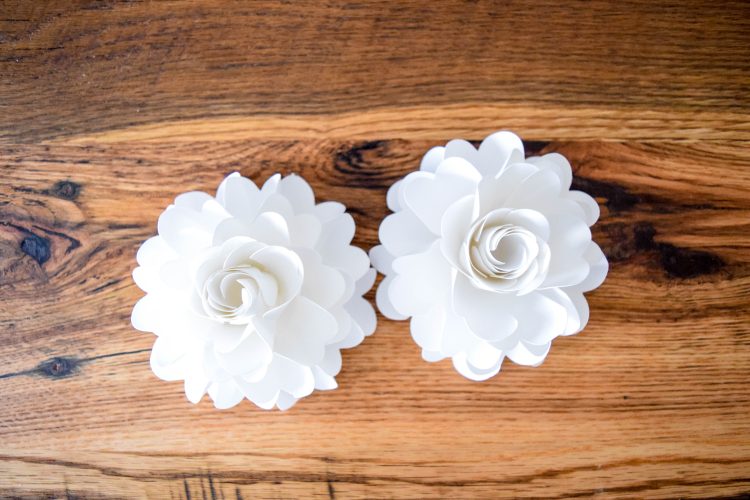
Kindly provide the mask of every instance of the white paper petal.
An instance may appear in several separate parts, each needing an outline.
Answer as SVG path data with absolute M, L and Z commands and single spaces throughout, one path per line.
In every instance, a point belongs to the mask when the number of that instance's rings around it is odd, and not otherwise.
M 451 357 L 460 352 L 468 352 L 485 342 L 473 332 L 470 327 L 465 318 L 455 312 L 455 304 L 451 306 L 451 297 L 447 296 L 445 303 L 445 309 L 446 313 L 444 329 L 442 335 L 441 351 L 445 354 Z
M 368 292 L 373 287 L 376 277 L 377 273 L 374 268 L 370 268 L 363 276 L 356 281 L 355 285 L 354 294 L 360 297 Z
M 338 385 L 334 377 L 330 376 L 323 370 L 320 367 L 316 366 L 313 369 L 313 373 L 315 380 L 315 390 L 331 390 L 336 389 Z
M 269 246 L 259 250 L 252 255 L 252 260 L 265 268 L 269 273 L 275 277 L 279 288 L 279 301 L 283 303 L 287 302 L 299 294 L 303 283 L 304 269 L 301 259 L 297 254 L 285 248 L 277 246 Z
M 509 212 L 504 218 L 504 223 L 511 223 L 529 230 L 536 236 L 546 241 L 550 236 L 550 224 L 547 218 L 542 213 L 535 210 L 527 209 L 516 209 Z
M 217 201 L 222 204 L 231 215 L 245 221 L 252 221 L 257 214 L 261 198 L 258 188 L 251 180 L 235 173 L 227 177 L 221 184 L 217 193 Z
M 211 245 L 212 235 L 213 231 L 209 232 L 205 226 L 195 224 L 197 215 L 195 212 L 179 207 L 174 206 L 161 214 L 158 221 L 158 230 L 159 234 L 174 251 L 182 255 L 190 255 L 198 251 Z
M 587 301 L 583 294 L 583 293 L 569 289 L 562 289 L 561 291 L 567 295 L 570 301 L 575 308 L 578 322 L 578 329 L 568 328 L 563 335 L 571 335 L 580 332 L 588 323 L 590 313 Z
M 346 207 L 342 204 L 337 202 L 328 201 L 317 204 L 312 210 L 312 214 L 323 224 L 333 220 L 345 212 Z
M 341 342 L 348 343 L 347 340 L 350 335 L 354 321 L 348 311 L 342 306 L 338 306 L 330 310 L 335 319 L 337 324 L 336 333 L 332 338 L 327 341 L 327 345 L 333 345 Z
M 456 371 L 473 380 L 485 380 L 497 374 L 505 357 L 523 365 L 538 365 L 544 360 L 554 337 L 573 334 L 584 328 L 590 314 L 583 293 L 600 285 L 607 273 L 607 260 L 597 245 L 591 241 L 590 227 L 599 217 L 599 205 L 587 194 L 570 190 L 573 171 L 567 159 L 556 153 L 525 159 L 522 140 L 506 130 L 488 136 L 476 150 L 469 141 L 452 140 L 443 148 L 435 148 L 426 154 L 418 170 L 395 182 L 388 194 L 388 207 L 394 212 L 380 224 L 380 244 L 370 251 L 373 266 L 385 275 L 375 298 L 381 313 L 392 319 L 411 319 L 410 332 L 428 362 L 451 357 Z M 439 245 L 441 259 L 432 252 Z M 433 234 L 426 236 L 423 227 Z
M 398 312 L 405 315 L 419 314 L 426 311 L 442 298 L 450 285 L 451 276 L 449 267 L 440 249 L 439 241 L 436 241 L 426 252 L 397 258 L 392 265 L 397 274 L 389 288 L 389 296 L 392 303 Z
M 352 321 L 350 324 L 349 330 L 346 336 L 335 344 L 337 348 L 342 349 L 347 349 L 352 348 L 358 345 L 363 341 L 365 337 L 364 333 L 362 329 L 358 323 Z
M 480 177 L 476 170 L 472 165 L 462 158 L 455 157 L 444 160 L 440 165 L 436 173 L 431 177 L 407 177 L 402 191 L 407 205 L 432 233 L 439 235 L 442 216 L 448 207 L 460 198 L 474 192 Z
M 204 346 L 198 358 L 197 362 L 202 362 L 204 372 L 206 376 L 212 383 L 225 382 L 231 379 L 233 377 L 222 368 L 216 356 L 215 350 Z
M 258 212 L 267 212 L 276 213 L 282 216 L 285 220 L 289 220 L 295 215 L 291 201 L 282 195 L 277 193 L 271 193 L 264 197 L 262 192 L 262 196 Z
M 512 334 L 518 327 L 519 323 L 514 311 L 518 298 L 510 294 L 501 294 L 480 289 L 475 286 L 463 274 L 456 277 L 453 299 L 456 313 L 465 318 L 469 327 L 479 337 L 489 341 L 500 340 Z
M 538 346 L 537 346 L 520 342 L 506 353 L 507 357 L 517 364 L 529 366 L 538 366 L 544 361 L 549 351 L 551 344 L 549 343 L 539 346 Z
M 476 198 L 472 195 L 468 195 L 453 203 L 446 211 L 443 216 L 441 223 L 441 249 L 445 258 L 457 269 L 460 265 L 461 259 L 459 255 L 467 237 L 467 231 L 476 217 Z
M 230 352 L 235 349 L 245 338 L 248 331 L 248 327 L 243 325 L 228 325 L 214 323 L 212 322 L 208 336 L 211 340 L 216 351 L 219 352 Z
M 213 199 L 213 197 L 204 192 L 196 191 L 179 194 L 175 199 L 174 205 L 194 210 L 198 212 L 201 211 L 205 203 Z
M 153 294 L 149 294 L 139 299 L 135 305 L 131 315 L 131 322 L 134 328 L 141 331 L 148 332 L 157 332 L 159 325 L 160 314 L 161 308 L 157 296 Z
M 423 157 L 420 164 L 420 170 L 428 172 L 436 172 L 438 165 L 442 162 L 445 157 L 445 147 L 440 146 L 436 146 L 427 151 L 427 153 Z
M 575 288 L 584 292 L 590 291 L 600 286 L 603 282 L 608 272 L 609 265 L 607 260 L 601 249 L 593 240 L 587 247 L 584 253 L 584 257 L 589 265 L 590 272 L 584 280 L 577 284 Z
M 143 291 L 148 293 L 157 292 L 165 287 L 161 281 L 158 273 L 153 270 L 142 266 L 134 268 L 132 275 L 133 280 L 138 287 Z
M 544 212 L 540 207 L 545 207 L 549 201 L 558 199 L 562 188 L 560 180 L 556 173 L 549 170 L 539 170 L 523 180 L 520 187 L 509 196 L 505 203 L 506 206 L 512 208 L 532 208 Z
M 386 200 L 387 206 L 391 211 L 395 212 L 401 210 L 401 206 L 399 202 L 400 190 L 403 184 L 403 180 L 399 180 L 392 184 L 388 190 Z
M 180 194 L 158 219 L 158 235 L 144 242 L 137 255 L 139 265 L 133 272 L 133 279 L 147 294 L 134 306 L 131 318 L 134 327 L 158 335 L 151 356 L 151 369 L 163 380 L 183 380 L 187 399 L 197 404 L 207 391 L 217 408 L 231 408 L 246 397 L 262 409 L 287 409 L 316 388 L 329 391 L 337 386 L 334 376 L 341 370 L 340 348 L 354 347 L 375 330 L 376 317 L 372 306 L 363 298 L 376 279 L 366 252 L 350 244 L 355 233 L 354 221 L 339 202 L 316 203 L 311 187 L 300 177 L 271 176 L 260 189 L 251 181 L 234 172 L 221 183 L 215 198 L 201 191 Z
M 548 275 L 541 286 L 546 288 L 572 286 L 580 283 L 590 274 L 590 266 L 584 255 L 591 241 L 591 233 L 587 224 L 582 220 L 572 215 L 561 213 L 549 215 L 550 229 L 549 245 L 552 250 Z
M 533 165 L 525 163 L 510 164 L 495 177 L 491 176 L 487 176 L 482 179 L 478 186 L 478 193 L 480 209 L 479 216 L 484 215 L 499 207 L 522 208 L 520 207 L 513 207 L 508 203 L 508 199 L 517 191 L 519 185 L 523 183 L 530 176 L 538 172 L 538 168 Z
M 436 236 L 428 230 L 423 221 L 419 219 L 416 215 L 409 210 L 404 210 L 397 213 L 392 214 L 386 217 L 382 222 L 379 229 L 379 234 L 380 240 L 385 248 L 394 256 L 402 256 L 422 252 L 428 249 L 435 240 Z
M 253 332 L 245 336 L 232 350 L 222 352 L 217 349 L 216 356 L 222 368 L 232 375 L 240 375 L 248 373 L 255 372 L 261 368 L 266 367 L 270 364 L 273 353 L 272 349 L 257 332 Z
M 354 220 L 351 215 L 344 213 L 327 222 L 322 231 L 321 239 L 321 243 L 328 246 L 342 246 L 350 244 L 355 234 L 355 225 Z
M 266 408 L 271 407 L 281 399 L 284 408 L 289 401 L 288 395 L 295 399 L 307 396 L 314 390 L 315 380 L 311 369 L 281 356 L 275 356 L 262 383 L 247 382 L 240 379 L 235 381 L 245 396 L 257 405 Z M 287 393 L 284 397 L 281 393 Z
M 285 411 L 291 408 L 299 400 L 293 396 L 285 391 L 281 391 L 277 400 L 276 405 L 280 411 Z
M 375 312 L 369 302 L 360 296 L 354 296 L 344 307 L 346 310 L 361 329 L 364 336 L 369 336 L 375 331 L 376 323 L 376 317 Z
M 580 303 L 576 303 L 571 296 L 575 294 L 582 298 L 581 292 L 570 292 L 569 289 L 554 288 L 552 289 L 538 291 L 539 293 L 553 300 L 565 308 L 567 315 L 567 321 L 563 331 L 558 335 L 572 335 L 581 331 L 585 325 L 585 321 L 588 315 L 588 306 L 585 307 L 585 311 L 580 307 Z M 544 338 L 535 342 L 532 338 L 527 340 L 531 342 L 539 344 L 549 341 Z M 582 317 L 582 313 L 586 313 L 586 317 Z
M 231 217 L 228 211 L 218 202 L 214 199 L 209 200 L 204 202 L 200 211 L 200 217 L 204 224 L 209 228 L 213 228 L 224 220 Z
M 441 351 L 442 345 L 442 334 L 445 327 L 445 311 L 441 303 L 441 307 L 436 307 L 424 313 L 412 316 L 410 324 L 410 329 L 412 337 L 417 344 L 423 349 L 430 352 L 437 352 Z
M 314 389 L 314 378 L 311 368 L 284 359 L 283 357 L 278 357 L 279 362 L 276 372 L 279 378 L 281 389 L 298 398 L 304 397 L 310 394 Z
M 519 137 L 511 132 L 505 131 L 501 131 L 493 134 L 484 139 L 479 148 L 479 157 L 476 165 L 480 172 L 484 176 L 495 176 L 510 164 L 524 161 L 524 149 L 523 144 Z
M 421 353 L 423 359 L 428 362 L 437 362 L 449 357 L 447 354 L 445 354 L 440 351 L 430 351 L 423 349 Z
M 186 262 L 181 259 L 176 259 L 174 260 L 168 261 L 161 265 L 158 272 L 160 280 L 167 287 L 179 290 L 185 289 L 191 286 L 191 279 L 190 274 L 186 272 L 187 266 Z
M 322 225 L 318 218 L 309 214 L 301 214 L 290 219 L 288 223 L 291 236 L 290 244 L 295 247 L 314 248 L 319 240 L 322 230 Z
M 377 245 L 370 250 L 369 257 L 374 268 L 381 273 L 385 275 L 390 275 L 392 272 L 392 264 L 395 257 L 386 249 L 384 245 Z
M 261 381 L 250 382 L 238 377 L 235 382 L 245 397 L 258 406 L 264 409 L 270 409 L 275 406 L 280 390 L 279 388 L 280 384 L 278 378 L 274 376 L 274 378 L 265 379 Z
M 343 247 L 339 247 L 323 255 L 327 257 L 323 261 L 330 266 L 339 269 L 344 272 L 353 279 L 357 280 L 363 276 L 367 272 L 370 267 L 370 263 L 368 255 L 361 248 L 353 246 L 347 246 Z
M 278 192 L 286 197 L 291 203 L 296 214 L 306 213 L 312 210 L 315 203 L 314 194 L 312 189 L 308 183 L 300 176 L 292 174 L 280 180 L 278 187 Z
M 521 340 L 539 345 L 546 344 L 556 337 L 565 333 L 568 319 L 567 304 L 567 296 L 553 292 L 537 291 L 527 295 L 516 297 L 513 302 L 514 308 L 514 314 L 518 322 L 517 335 Z
M 585 215 L 585 221 L 587 225 L 591 226 L 596 223 L 600 215 L 600 209 L 598 203 L 589 195 L 581 191 L 574 191 L 576 190 L 567 192 L 567 198 L 572 200 L 579 204 Z
M 237 405 L 243 398 L 243 394 L 232 380 L 220 383 L 215 382 L 208 386 L 208 392 L 213 401 L 214 405 L 217 409 L 228 409 Z
M 499 370 L 501 364 L 504 356 L 503 352 L 486 342 L 482 342 L 475 345 L 473 349 L 467 351 L 467 364 L 475 371 L 486 372 Z
M 208 277 L 212 273 L 218 269 L 244 265 L 248 263 L 258 251 L 269 246 L 249 237 L 238 236 L 225 241 L 219 248 L 215 247 L 206 252 L 203 256 L 194 274 L 194 280 L 198 283 L 203 283 Z
M 304 273 L 304 278 L 302 286 L 302 293 L 309 298 L 321 306 L 329 309 L 338 304 L 343 300 L 346 289 L 346 284 L 344 278 L 339 270 L 323 264 L 318 254 L 311 251 L 301 252 L 298 254 L 302 258 Z
M 249 225 L 245 222 L 237 218 L 228 218 L 219 223 L 214 230 L 212 240 L 212 244 L 215 246 L 219 245 L 235 237 L 249 236 L 250 230 Z
M 274 350 L 284 356 L 307 366 L 316 364 L 324 358 L 326 342 L 334 337 L 337 331 L 337 324 L 332 314 L 309 299 L 300 296 L 296 298 L 286 307 L 277 323 Z
M 379 311 L 387 318 L 395 320 L 403 320 L 408 318 L 409 314 L 403 314 L 397 310 L 396 310 L 391 301 L 390 294 L 390 288 L 396 276 L 394 274 L 386 277 L 381 281 L 376 293 L 376 301 Z
M 216 193 L 215 198 L 219 203 L 223 205 L 225 204 L 226 192 L 227 185 L 230 180 L 242 175 L 238 172 L 233 172 L 225 177 L 221 182 L 218 187 Z
M 445 158 L 462 158 L 472 165 L 479 165 L 479 153 L 475 147 L 470 143 L 462 139 L 454 139 L 446 143 L 444 155 Z
M 247 225 L 247 235 L 260 242 L 270 245 L 277 245 L 288 246 L 290 242 L 289 228 L 287 220 L 280 214 L 273 212 L 263 212 Z
M 172 250 L 172 249 L 162 237 L 157 235 L 146 240 L 138 250 L 136 257 L 138 264 L 145 267 L 149 266 L 158 267 L 164 263 L 178 257 L 178 254 Z
M 570 165 L 566 158 L 558 153 L 550 153 L 540 157 L 532 157 L 525 160 L 528 162 L 538 166 L 542 169 L 549 170 L 555 173 L 559 179 L 562 189 L 567 190 L 570 188 L 572 181 L 572 170 Z
M 186 374 L 186 377 L 184 383 L 184 388 L 187 399 L 192 403 L 195 404 L 199 403 L 202 398 L 206 393 L 210 381 L 204 376 L 202 369 L 199 368 L 191 370 Z
M 188 348 L 189 344 L 184 342 L 179 338 L 175 336 L 160 336 L 156 340 L 150 356 L 150 363 L 152 370 L 157 376 L 163 380 L 172 381 L 184 378 L 186 364 L 182 362 L 188 353 Z
M 500 370 L 502 362 L 502 356 L 491 368 L 482 370 L 470 364 L 467 359 L 467 354 L 464 352 L 460 352 L 452 357 L 453 365 L 458 372 L 465 377 L 475 381 L 481 381 L 486 380 L 496 375 Z
M 277 173 L 268 178 L 263 184 L 261 191 L 263 196 L 267 197 L 278 192 L 278 189 L 283 176 Z
M 341 369 L 342 363 L 341 353 L 338 349 L 328 345 L 323 360 L 318 363 L 318 367 L 324 371 L 327 374 L 332 377 L 338 374 Z

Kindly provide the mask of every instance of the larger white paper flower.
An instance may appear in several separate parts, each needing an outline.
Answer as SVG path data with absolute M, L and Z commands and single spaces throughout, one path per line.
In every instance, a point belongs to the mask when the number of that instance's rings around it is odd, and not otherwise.
M 428 362 L 450 357 L 459 373 L 473 380 L 484 380 L 497 374 L 505 356 L 522 365 L 539 365 L 544 359 L 555 336 L 577 334 L 587 323 L 589 312 L 583 293 L 601 285 L 609 266 L 598 245 L 592 241 L 589 228 L 599 217 L 599 206 L 587 193 L 571 191 L 572 171 L 567 159 L 555 153 L 525 159 L 522 141 L 511 132 L 499 132 L 487 137 L 477 149 L 464 140 L 452 140 L 444 147 L 433 147 L 422 159 L 420 170 L 395 183 L 388 192 L 387 203 L 392 212 L 380 225 L 381 245 L 370 250 L 372 263 L 385 277 L 377 292 L 378 308 L 390 319 L 411 319 L 411 333 Z
M 288 408 L 315 389 L 334 389 L 337 385 L 334 378 L 341 368 L 340 349 L 356 346 L 375 329 L 376 319 L 371 305 L 361 297 L 372 287 L 375 275 L 365 251 L 350 245 L 356 227 L 342 204 L 334 202 L 315 203 L 312 189 L 301 177 L 273 175 L 260 189 L 251 181 L 235 172 L 220 184 L 215 198 L 201 191 L 182 194 L 159 216 L 158 235 L 147 240 L 138 251 L 134 280 L 148 294 L 137 303 L 132 313 L 132 324 L 138 329 L 158 335 L 151 354 L 151 368 L 163 380 L 183 380 L 187 399 L 196 404 L 207 391 L 217 408 L 231 408 L 245 397 L 262 408 Z

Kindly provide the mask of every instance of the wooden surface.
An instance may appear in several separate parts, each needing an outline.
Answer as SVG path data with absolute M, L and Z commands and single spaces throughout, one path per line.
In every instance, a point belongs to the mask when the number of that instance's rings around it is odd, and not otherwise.
M 316 498 L 681 497 L 739 497 L 750 494 L 750 6 L 747 2 L 439 2 L 144 2 L 68 0 L 5 0 L 0 11 L 0 497 L 177 498 Z M 228 411 L 215 411 L 208 400 L 194 407 L 185 400 L 180 383 L 159 382 L 147 366 L 152 337 L 129 327 L 130 310 L 141 294 L 129 277 L 139 243 L 154 233 L 157 215 L 178 193 L 193 189 L 213 190 L 223 176 L 236 169 L 258 181 L 275 172 L 304 174 L 320 199 L 345 201 L 358 223 L 356 242 L 366 248 L 374 246 L 389 184 L 417 166 L 422 152 L 455 136 L 476 140 L 501 127 L 514 130 L 528 140 L 528 152 L 560 151 L 575 165 L 576 185 L 597 197 L 603 214 L 593 233 L 612 263 L 608 280 L 589 297 L 592 319 L 582 335 L 556 340 L 547 361 L 537 370 L 506 364 L 500 376 L 481 384 L 458 377 L 448 362 L 425 364 L 406 324 L 379 319 L 378 331 L 358 348 L 345 352 L 339 391 L 314 394 L 286 413 L 259 411 L 247 403 Z

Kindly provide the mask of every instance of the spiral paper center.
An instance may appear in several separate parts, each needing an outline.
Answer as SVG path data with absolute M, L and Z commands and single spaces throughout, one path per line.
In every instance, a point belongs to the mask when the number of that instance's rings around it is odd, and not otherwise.
M 549 248 L 545 240 L 527 227 L 513 222 L 509 210 L 500 209 L 491 212 L 473 223 L 469 231 L 466 248 L 468 259 L 475 282 L 479 287 L 499 292 L 517 292 L 527 289 L 546 275 L 549 258 Z
M 248 265 L 219 270 L 210 275 L 204 284 L 201 297 L 204 310 L 207 315 L 215 319 L 234 324 L 247 324 L 255 314 L 270 307 L 275 303 L 278 292 L 277 282 L 272 276 L 258 268 Z

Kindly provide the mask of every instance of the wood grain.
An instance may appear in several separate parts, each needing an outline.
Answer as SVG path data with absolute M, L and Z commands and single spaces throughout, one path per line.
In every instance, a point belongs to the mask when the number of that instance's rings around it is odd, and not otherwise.
M 749 8 L 745 2 L 431 2 L 238 2 L 12 1 L 0 5 L 0 484 L 0 498 L 257 498 L 742 497 L 750 494 L 750 98 Z M 388 185 L 415 168 L 425 150 L 458 135 L 475 141 L 498 128 L 512 128 L 527 138 L 527 154 L 560 151 L 575 165 L 575 186 L 596 196 L 603 214 L 593 233 L 610 260 L 611 272 L 603 287 L 588 295 L 592 320 L 581 335 L 557 340 L 544 364 L 535 370 L 506 363 L 500 376 L 481 385 L 461 378 L 448 363 L 425 364 L 404 323 L 380 318 L 377 332 L 356 349 L 345 351 L 339 390 L 312 395 L 284 414 L 259 411 L 247 403 L 220 413 L 207 400 L 194 407 L 185 400 L 180 384 L 157 381 L 147 366 L 153 337 L 131 329 L 128 315 L 141 293 L 129 278 L 138 244 L 155 232 L 157 215 L 180 191 L 214 190 L 224 175 L 237 170 L 259 182 L 274 172 L 303 174 L 321 199 L 344 201 L 357 222 L 356 243 L 367 249 L 376 243 Z
M 0 134 L 9 141 L 26 142 L 112 134 L 113 129 L 159 137 L 178 133 L 186 120 L 191 134 L 225 133 L 298 138 L 300 131 L 344 138 L 350 126 L 360 138 L 445 138 L 447 134 L 477 137 L 499 126 L 512 128 L 525 137 L 586 138 L 693 138 L 750 139 L 747 117 L 750 4 L 744 1 L 644 2 L 633 1 L 445 2 L 235 2 L 52 0 L 29 2 L 5 1 L 0 15 L 3 49 L 0 66 L 4 105 L 13 112 L 0 114 Z

